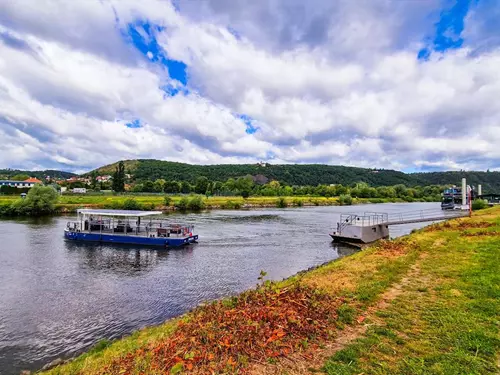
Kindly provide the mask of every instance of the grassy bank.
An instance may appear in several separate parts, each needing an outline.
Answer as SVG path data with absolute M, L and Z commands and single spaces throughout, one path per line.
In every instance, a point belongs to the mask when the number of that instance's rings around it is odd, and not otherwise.
M 455 220 L 426 228 L 397 241 L 384 241 L 353 255 L 328 264 L 278 283 L 264 283 L 258 288 L 236 297 L 212 303 L 165 324 L 139 331 L 128 337 L 111 344 L 104 342 L 88 353 L 65 365 L 53 369 L 46 374 L 155 374 L 188 372 L 211 373 L 305 374 L 313 370 L 329 374 L 498 374 L 500 343 L 499 328 L 500 292 L 500 207 L 481 211 L 470 218 Z
M 170 196 L 170 202 L 166 206 L 165 195 L 64 195 L 59 198 L 59 202 L 56 205 L 56 212 L 61 213 L 67 213 L 74 212 L 79 208 L 93 208 L 122 209 L 126 208 L 127 201 L 132 199 L 137 203 L 139 208 L 145 210 L 162 210 L 166 211 L 175 210 L 179 202 L 186 196 Z M 237 209 L 267 207 L 290 207 L 313 206 L 328 206 L 340 204 L 338 197 L 324 197 L 302 196 L 278 197 L 254 197 L 244 198 L 237 196 L 220 196 L 206 197 L 202 196 L 204 208 L 209 209 Z M 399 202 L 405 202 L 397 198 L 390 199 L 376 198 L 354 198 L 351 204 Z M 0 196 L 0 208 L 11 204 L 19 198 L 15 196 Z M 192 197 L 188 195 L 188 200 Z

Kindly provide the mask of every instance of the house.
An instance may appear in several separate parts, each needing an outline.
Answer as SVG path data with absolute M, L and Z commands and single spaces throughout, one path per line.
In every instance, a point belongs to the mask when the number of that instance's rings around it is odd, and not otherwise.
M 106 182 L 111 180 L 112 178 L 112 176 L 110 175 L 104 175 L 102 176 L 97 176 L 96 179 L 98 182 Z
M 36 178 L 30 178 L 24 181 L 6 180 L 0 180 L 0 186 L 8 186 L 20 188 L 30 188 L 34 186 L 36 184 L 42 184 L 42 181 Z
M 42 181 L 36 178 L 34 178 L 30 177 L 30 178 L 24 181 L 24 182 L 33 184 L 32 186 L 34 186 L 34 184 L 38 184 L 42 184 Z

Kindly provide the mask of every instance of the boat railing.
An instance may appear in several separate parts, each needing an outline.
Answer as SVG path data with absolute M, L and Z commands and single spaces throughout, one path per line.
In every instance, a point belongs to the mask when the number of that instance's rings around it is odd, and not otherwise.
M 363 214 L 341 214 L 340 218 L 340 222 L 338 226 L 338 232 L 342 234 L 342 230 L 351 225 L 358 226 L 371 226 L 375 225 L 382 224 L 388 221 L 388 216 L 386 213 L 366 212 Z
M 119 220 L 105 219 L 103 220 L 87 220 L 81 223 L 77 221 L 68 222 L 67 225 L 68 230 L 81 231 L 92 233 L 104 233 L 115 234 L 132 235 L 150 237 L 184 237 L 192 234 L 194 230 L 194 226 L 190 225 L 174 224 L 161 221 L 148 221 L 138 224 L 138 221 L 134 220 Z

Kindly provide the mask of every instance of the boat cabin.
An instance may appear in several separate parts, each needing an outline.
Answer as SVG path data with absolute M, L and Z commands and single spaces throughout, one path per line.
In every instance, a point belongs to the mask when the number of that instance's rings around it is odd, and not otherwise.
M 157 217 L 163 213 L 159 211 L 115 210 L 78 209 L 77 212 L 77 220 L 68 222 L 65 232 L 66 239 L 106 242 L 146 244 L 174 246 L 189 243 L 196 242 L 199 236 L 193 234 L 194 226 L 169 223 L 164 219 Z

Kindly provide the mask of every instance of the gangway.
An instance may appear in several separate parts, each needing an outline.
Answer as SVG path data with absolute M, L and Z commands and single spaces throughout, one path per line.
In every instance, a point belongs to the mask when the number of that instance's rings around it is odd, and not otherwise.
M 441 221 L 468 216 L 470 211 L 466 210 L 450 211 L 444 211 L 438 212 L 434 209 L 423 210 L 394 213 L 366 212 L 362 214 L 341 214 L 335 231 L 330 235 L 334 241 L 345 242 L 354 242 L 369 243 L 380 239 L 389 237 L 389 226 L 425 222 Z

